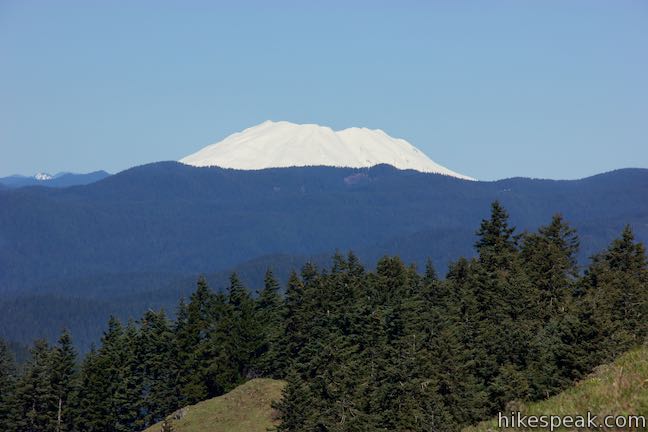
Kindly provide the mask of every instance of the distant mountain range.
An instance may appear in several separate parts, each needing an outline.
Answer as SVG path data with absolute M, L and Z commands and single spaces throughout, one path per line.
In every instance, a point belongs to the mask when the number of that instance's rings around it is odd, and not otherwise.
M 251 288 L 259 288 L 264 270 L 271 265 L 282 278 L 309 258 L 324 265 L 335 251 L 354 250 L 370 266 L 383 254 L 399 254 L 407 261 L 422 264 L 429 256 L 443 275 L 448 263 L 460 256 L 473 254 L 474 232 L 489 212 L 489 204 L 497 198 L 508 209 L 519 232 L 548 222 L 552 214 L 560 211 L 578 230 L 581 240 L 580 262 L 606 246 L 629 223 L 640 241 L 648 241 L 648 169 L 625 169 L 574 181 L 537 180 L 518 178 L 490 182 L 468 181 L 445 175 L 430 174 L 383 165 L 365 168 L 301 167 L 246 171 L 218 168 L 200 168 L 174 162 L 161 162 L 133 168 L 90 184 L 68 188 L 32 187 L 0 190 L 0 336 L 26 343 L 38 336 L 55 337 L 63 326 L 70 327 L 83 348 L 96 340 L 110 312 L 123 317 L 136 316 L 148 307 L 164 307 L 172 312 L 179 297 L 192 291 L 197 274 L 207 273 L 213 288 L 224 288 L 229 270 L 238 270 Z
M 231 271 L 236 271 L 252 290 L 261 287 L 264 271 L 271 266 L 282 281 L 308 260 L 326 267 L 334 251 L 354 250 L 368 266 L 384 254 L 395 254 L 420 266 L 430 257 L 442 275 L 452 260 L 473 254 L 474 233 L 493 200 L 500 200 L 510 212 L 518 231 L 535 229 L 560 211 L 578 230 L 581 240 L 580 263 L 603 248 L 629 223 L 641 241 L 648 239 L 648 169 L 625 169 L 580 180 L 559 181 L 518 178 L 483 183 L 439 165 L 407 141 L 392 137 L 381 130 L 351 128 L 338 131 L 319 125 L 267 121 L 227 137 L 175 162 L 160 162 L 133 168 L 111 176 L 105 170 L 86 174 L 59 173 L 0 178 L 0 336 L 25 344 L 42 335 L 53 340 L 64 326 L 70 328 L 82 350 L 97 340 L 110 313 L 124 318 L 135 317 L 148 308 L 165 308 L 172 313 L 179 298 L 191 294 L 198 274 L 206 273 L 213 288 L 224 289 Z
M 16 188 L 28 186 L 65 187 L 80 185 L 84 185 L 92 183 L 108 177 L 110 174 L 105 171 L 97 171 L 85 174 L 63 173 L 52 175 L 45 173 L 38 173 L 33 176 L 14 175 L 6 177 L 0 178 L 0 189 L 3 185 L 6 188 Z

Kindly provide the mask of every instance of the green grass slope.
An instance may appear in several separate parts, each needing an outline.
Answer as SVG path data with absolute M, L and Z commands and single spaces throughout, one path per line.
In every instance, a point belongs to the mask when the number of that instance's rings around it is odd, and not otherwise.
M 268 428 L 276 426 L 276 421 L 273 417 L 272 401 L 279 400 L 285 382 L 269 379 L 253 379 L 224 395 L 184 408 L 185 414 L 181 419 L 171 421 L 175 432 L 266 432 Z M 160 423 L 149 428 L 144 432 L 160 432 L 162 428 Z
M 545 400 L 533 403 L 521 403 L 511 404 L 510 410 L 519 411 L 525 415 L 586 415 L 588 411 L 601 418 L 607 415 L 641 415 L 648 416 L 648 345 L 625 354 L 609 365 L 600 366 L 592 375 L 575 386 L 566 390 L 560 394 Z M 463 432 L 485 432 L 502 430 L 497 427 L 497 418 L 483 423 L 475 427 L 466 428 Z M 582 430 L 607 430 L 605 429 L 578 429 Z M 533 430 L 524 428 L 519 430 Z M 624 429 L 628 430 L 641 430 L 639 429 Z
M 531 403 L 513 403 L 508 409 L 522 412 L 525 415 L 585 415 L 589 411 L 601 418 L 607 415 L 648 415 L 648 346 L 626 353 L 613 363 L 599 367 L 591 376 L 560 394 L 543 401 Z M 222 396 L 208 400 L 186 408 L 184 417 L 172 422 L 175 432 L 265 432 L 277 425 L 271 405 L 272 401 L 279 400 L 285 382 L 269 379 L 253 379 Z M 497 426 L 497 420 L 493 419 L 472 427 L 466 428 L 463 432 L 490 432 L 501 431 Z M 143 432 L 161 432 L 161 424 L 157 424 Z M 520 430 L 541 430 L 539 429 L 516 429 Z

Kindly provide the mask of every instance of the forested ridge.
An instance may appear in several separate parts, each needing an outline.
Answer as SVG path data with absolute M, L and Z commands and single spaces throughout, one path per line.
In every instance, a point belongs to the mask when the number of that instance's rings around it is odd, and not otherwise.
M 0 191 L 0 337 L 26 346 L 41 337 L 54 344 L 64 326 L 73 334 L 75 347 L 85 354 L 99 339 L 111 314 L 123 321 L 141 316 L 146 310 L 164 308 L 173 318 L 179 297 L 191 295 L 198 274 L 208 275 L 210 289 L 225 292 L 230 274 L 235 271 L 247 287 L 261 288 L 265 271 L 270 266 L 283 288 L 292 269 L 299 269 L 309 260 L 329 269 L 334 250 L 353 251 L 371 270 L 382 256 L 396 256 L 423 269 L 428 257 L 443 275 L 450 264 L 460 257 L 473 257 L 474 233 L 491 202 L 499 199 L 511 214 L 511 222 L 521 230 L 535 230 L 560 211 L 580 235 L 579 265 L 587 266 L 589 256 L 605 248 L 628 223 L 639 241 L 648 242 L 648 169 L 625 169 L 576 180 L 561 181 L 517 178 L 490 182 L 461 180 L 446 176 L 399 170 L 384 164 L 367 169 L 311 167 L 243 171 L 218 168 L 196 168 L 171 161 L 132 168 L 89 185 L 64 188 L 30 187 Z
M 227 293 L 213 292 L 202 277 L 190 299 L 177 305 L 176 320 L 169 320 L 163 311 L 148 311 L 137 321 L 122 323 L 113 317 L 98 346 L 81 359 L 75 354 L 70 333 L 64 332 L 55 346 L 36 340 L 29 363 L 18 374 L 6 344 L 0 343 L 0 430 L 22 432 L 70 431 L 97 432 L 143 430 L 181 407 L 222 394 L 253 377 L 274 377 L 288 380 L 282 399 L 274 404 L 282 419 L 279 431 L 454 431 L 494 415 L 511 400 L 540 400 L 561 391 L 599 365 L 646 341 L 648 334 L 648 268 L 643 244 L 636 242 L 629 226 L 603 251 L 592 258 L 585 272 L 579 272 L 576 261 L 579 242 L 576 233 L 559 214 L 535 232 L 516 233 L 504 208 L 497 201 L 477 231 L 476 258 L 453 261 L 442 280 L 431 263 L 421 272 L 394 256 L 380 259 L 374 272 L 367 271 L 353 253 L 335 256 L 330 270 L 308 264 L 292 275 L 283 291 L 269 269 L 259 295 L 252 295 L 233 273 Z

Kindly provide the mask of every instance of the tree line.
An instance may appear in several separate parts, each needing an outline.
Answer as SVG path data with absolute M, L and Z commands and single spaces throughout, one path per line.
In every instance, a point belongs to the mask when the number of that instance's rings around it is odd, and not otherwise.
M 228 392 L 247 379 L 264 376 L 287 380 L 283 398 L 274 405 L 282 421 L 279 431 L 454 431 L 498 413 L 509 401 L 543 399 L 558 392 L 590 372 L 596 366 L 645 341 L 648 335 L 648 267 L 643 244 L 636 242 L 629 226 L 605 250 L 592 258 L 588 268 L 580 272 L 575 258 L 579 242 L 575 231 L 559 214 L 536 231 L 516 234 L 503 207 L 496 201 L 478 229 L 475 258 L 461 258 L 452 264 L 442 280 L 429 262 L 422 274 L 396 257 L 383 257 L 372 272 L 365 269 L 354 254 L 335 255 L 330 269 L 319 269 L 311 263 L 291 275 L 284 291 L 268 269 L 263 289 L 254 297 L 234 273 L 226 293 L 213 292 L 202 277 L 187 302 L 180 301 L 173 321 L 162 311 L 148 311 L 138 320 L 123 324 L 112 317 L 99 345 L 79 360 L 67 331 L 53 347 L 42 341 L 35 341 L 28 364 L 18 373 L 5 343 L 0 343 L 0 430 L 14 432 L 81 432 L 136 431 L 145 429 L 181 407 Z

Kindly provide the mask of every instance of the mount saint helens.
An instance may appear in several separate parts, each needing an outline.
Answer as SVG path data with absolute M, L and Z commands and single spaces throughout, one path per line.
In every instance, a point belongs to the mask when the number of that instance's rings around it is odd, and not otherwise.
M 383 164 L 369 168 L 301 167 L 240 170 L 211 167 L 197 167 L 175 162 L 162 162 L 132 168 L 92 184 L 59 189 L 39 187 L 0 190 L 0 337 L 26 343 L 40 336 L 55 338 L 64 326 L 69 328 L 83 348 L 98 338 L 109 314 L 136 316 L 148 308 L 164 307 L 172 313 L 179 297 L 192 292 L 197 274 L 207 273 L 213 288 L 224 287 L 228 271 L 237 270 L 248 287 L 258 288 L 268 265 L 285 281 L 289 271 L 310 258 L 323 265 L 336 250 L 353 250 L 368 264 L 385 254 L 398 254 L 407 262 L 423 263 L 429 256 L 442 274 L 453 259 L 473 255 L 474 230 L 487 215 L 492 200 L 503 202 L 519 232 L 546 224 L 554 212 L 561 212 L 578 231 L 581 240 L 580 259 L 582 263 L 617 237 L 626 223 L 631 225 L 639 241 L 648 241 L 648 169 L 626 169 L 572 181 L 537 180 L 518 178 L 490 182 L 468 181 L 454 176 L 398 169 Z

